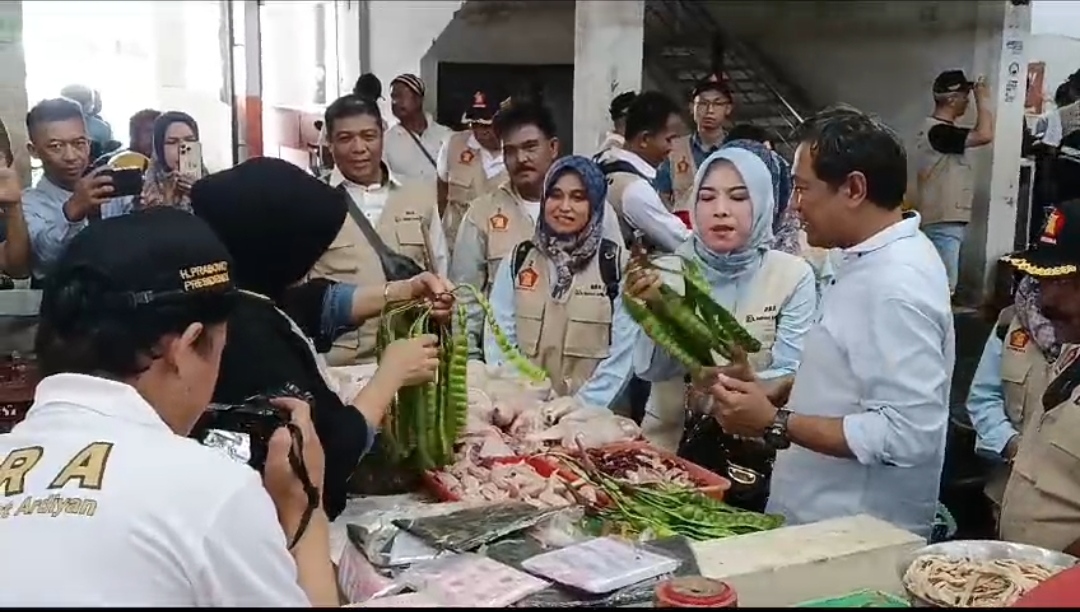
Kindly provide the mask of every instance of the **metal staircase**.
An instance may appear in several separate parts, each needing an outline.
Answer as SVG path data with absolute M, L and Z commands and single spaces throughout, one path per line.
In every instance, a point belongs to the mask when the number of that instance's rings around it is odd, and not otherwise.
M 759 51 L 724 32 L 710 12 L 707 3 L 699 0 L 645 0 L 645 43 L 644 66 L 645 76 L 658 88 L 680 101 L 686 100 L 695 83 L 713 73 L 724 72 L 733 95 L 735 106 L 733 120 L 737 123 L 751 123 L 767 129 L 779 138 L 781 152 L 790 159 L 794 146 L 788 141 L 790 133 L 813 109 L 807 96 L 787 79 L 782 78 Z

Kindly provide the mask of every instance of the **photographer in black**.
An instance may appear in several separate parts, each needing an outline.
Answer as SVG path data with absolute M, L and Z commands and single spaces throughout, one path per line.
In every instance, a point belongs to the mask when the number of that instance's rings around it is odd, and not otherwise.
M 431 334 L 391 343 L 379 357 L 379 367 L 370 381 L 353 397 L 339 397 L 320 353 L 327 351 L 335 335 L 367 318 L 379 315 L 385 302 L 421 298 L 433 302 L 432 318 L 447 319 L 452 303 L 448 286 L 429 273 L 376 286 L 353 287 L 321 278 L 309 279 L 314 263 L 327 252 L 340 247 L 337 241 L 348 216 L 347 194 L 321 182 L 290 163 L 272 158 L 254 158 L 230 169 L 207 176 L 195 184 L 190 197 L 194 214 L 207 222 L 229 250 L 234 262 L 234 282 L 243 291 L 229 323 L 229 332 L 213 401 L 231 405 L 290 385 L 311 397 L 312 418 L 325 452 L 326 465 L 323 507 L 332 521 L 344 510 L 349 481 L 363 456 L 372 448 L 376 432 L 399 388 L 433 381 L 438 365 L 437 336 Z M 336 318 L 328 316 L 326 305 L 343 286 L 349 303 Z
M 328 520 L 317 500 L 313 510 L 309 490 L 323 486 L 323 452 L 304 402 L 293 399 L 268 400 L 289 423 L 271 433 L 263 475 L 186 437 L 206 408 L 216 384 L 228 323 L 238 301 L 229 252 L 203 221 L 181 210 L 162 208 L 97 222 L 74 237 L 57 261 L 44 291 L 36 350 L 43 378 L 27 418 L 0 439 L 0 538 L 12 554 L 0 556 L 0 606 L 128 606 L 145 607 L 338 605 L 337 590 L 329 555 Z

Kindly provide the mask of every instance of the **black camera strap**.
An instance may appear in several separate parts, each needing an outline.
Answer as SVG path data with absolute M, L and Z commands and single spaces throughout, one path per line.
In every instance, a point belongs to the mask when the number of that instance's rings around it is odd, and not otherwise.
M 286 425 L 294 443 L 290 445 L 288 457 L 290 465 L 301 483 L 307 498 L 307 505 L 296 531 L 288 545 L 288 549 L 293 549 L 305 532 L 310 522 L 315 510 L 319 506 L 320 492 L 311 481 L 303 459 L 303 451 L 304 441 L 300 429 L 294 424 L 290 423 Z

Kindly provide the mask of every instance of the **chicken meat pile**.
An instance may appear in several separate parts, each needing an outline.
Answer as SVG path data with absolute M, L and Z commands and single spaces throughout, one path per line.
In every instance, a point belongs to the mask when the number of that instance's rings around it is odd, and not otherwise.
M 538 384 L 523 379 L 512 368 L 488 366 L 477 360 L 468 363 L 469 405 L 459 458 L 474 456 L 479 459 L 536 454 L 552 446 L 593 448 L 640 438 L 640 429 L 632 420 L 616 415 L 609 408 L 583 405 L 572 397 L 551 398 L 552 393 L 550 383 Z

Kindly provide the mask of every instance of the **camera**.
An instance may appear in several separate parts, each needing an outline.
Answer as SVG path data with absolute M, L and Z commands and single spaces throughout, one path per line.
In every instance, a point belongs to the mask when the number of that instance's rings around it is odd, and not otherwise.
M 270 438 L 278 428 L 286 426 L 290 421 L 289 412 L 274 405 L 265 397 L 256 397 L 239 404 L 210 404 L 191 431 L 190 436 L 205 446 L 217 449 L 236 461 L 245 463 L 262 474 L 265 465 Z

